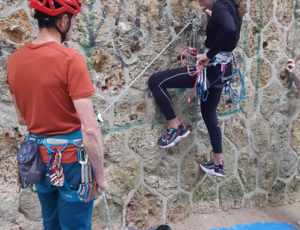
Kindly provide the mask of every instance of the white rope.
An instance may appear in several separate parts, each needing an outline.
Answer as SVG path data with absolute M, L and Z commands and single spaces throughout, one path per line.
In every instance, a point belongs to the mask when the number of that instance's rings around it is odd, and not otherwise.
M 102 189 L 101 192 L 104 204 L 106 217 L 107 222 L 107 226 L 108 230 L 111 230 L 111 223 L 109 210 L 108 205 L 106 198 L 106 197 L 105 193 Z
M 103 123 L 102 115 L 103 115 L 116 103 L 131 86 L 145 73 L 148 69 L 169 47 L 179 36 L 188 26 L 194 23 L 195 18 L 196 14 L 194 14 L 192 19 L 188 20 L 184 27 L 173 39 L 166 47 L 162 50 L 142 72 L 128 85 L 119 95 L 103 112 L 102 114 L 100 113 L 98 113 L 97 117 L 99 122 Z

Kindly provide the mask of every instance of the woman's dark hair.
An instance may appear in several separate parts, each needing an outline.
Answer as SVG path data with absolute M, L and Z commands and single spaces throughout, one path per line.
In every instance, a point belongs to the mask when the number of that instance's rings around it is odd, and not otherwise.
M 36 20 L 37 18 L 39 28 L 49 28 L 54 27 L 57 21 L 63 17 L 63 15 L 67 15 L 70 19 L 74 15 L 68 12 L 65 12 L 59 15 L 55 16 L 51 16 L 38 10 L 35 10 L 34 17 Z M 55 0 L 54 2 L 55 8 L 59 8 L 60 6 Z M 46 7 L 50 8 L 49 5 L 48 1 L 46 4 Z
M 247 10 L 246 11 L 244 0 L 234 0 L 234 1 L 238 8 L 238 13 L 240 18 L 241 18 L 246 14 Z

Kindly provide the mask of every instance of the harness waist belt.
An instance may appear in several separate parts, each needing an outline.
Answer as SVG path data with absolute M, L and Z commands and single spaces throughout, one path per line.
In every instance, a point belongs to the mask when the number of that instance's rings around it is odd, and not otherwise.
M 232 52 L 219 52 L 215 57 L 225 62 L 228 62 L 232 56 Z M 206 47 L 204 47 L 203 50 L 206 54 L 210 49 Z
M 47 142 L 47 144 L 54 145 L 60 145 L 58 144 L 64 145 L 68 143 L 69 141 L 70 140 L 56 139 L 47 138 L 43 140 Z M 82 139 L 73 139 L 74 142 L 82 142 Z
M 61 134 L 53 135 L 50 136 L 31 133 L 30 132 L 30 136 L 35 137 L 33 138 L 44 139 L 48 139 L 46 140 L 53 139 L 67 140 L 74 139 L 82 139 L 82 135 L 81 131 L 76 131 L 69 133 L 65 134 Z
M 39 145 L 43 145 L 46 146 L 49 154 L 56 152 L 50 148 L 52 147 L 50 146 L 58 146 L 63 145 L 65 146 L 61 149 L 60 150 L 61 152 L 65 150 L 66 149 L 68 145 L 73 145 L 80 148 L 81 146 L 77 145 L 81 142 L 82 142 L 82 135 L 81 131 L 76 131 L 74 132 L 73 132 L 65 134 L 61 134 L 50 136 L 35 134 L 31 133 L 27 136 L 27 140 L 29 138 L 34 138 L 39 139 Z

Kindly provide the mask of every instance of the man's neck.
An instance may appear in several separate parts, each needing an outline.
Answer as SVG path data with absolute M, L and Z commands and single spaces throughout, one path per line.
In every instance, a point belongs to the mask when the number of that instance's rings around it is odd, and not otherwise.
M 40 44 L 48 42 L 54 41 L 60 44 L 61 44 L 61 36 L 58 32 L 58 31 L 53 28 L 43 28 L 42 30 L 41 28 L 38 34 L 38 35 L 35 40 L 32 41 L 33 44 Z

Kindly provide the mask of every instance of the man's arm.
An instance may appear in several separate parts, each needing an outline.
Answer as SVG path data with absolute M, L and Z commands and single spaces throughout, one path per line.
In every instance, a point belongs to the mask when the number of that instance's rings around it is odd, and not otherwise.
M 292 77 L 295 83 L 295 84 L 300 91 L 300 81 L 299 77 L 296 73 L 295 61 L 293 59 L 289 59 L 288 62 L 286 69 Z
M 83 140 L 84 147 L 94 168 L 95 174 L 95 179 L 98 186 L 98 192 L 101 192 L 101 189 L 107 191 L 109 187 L 105 177 L 104 163 L 103 150 L 101 131 L 100 127 L 96 120 L 94 116 L 92 97 L 87 97 L 79 99 L 73 101 L 78 114 L 81 120 L 81 128 Z
M 16 110 L 18 121 L 19 124 L 22 125 L 26 125 L 26 123 L 23 116 L 19 110 L 17 104 L 16 100 L 14 96 L 15 95 L 12 95 L 12 99 Z

